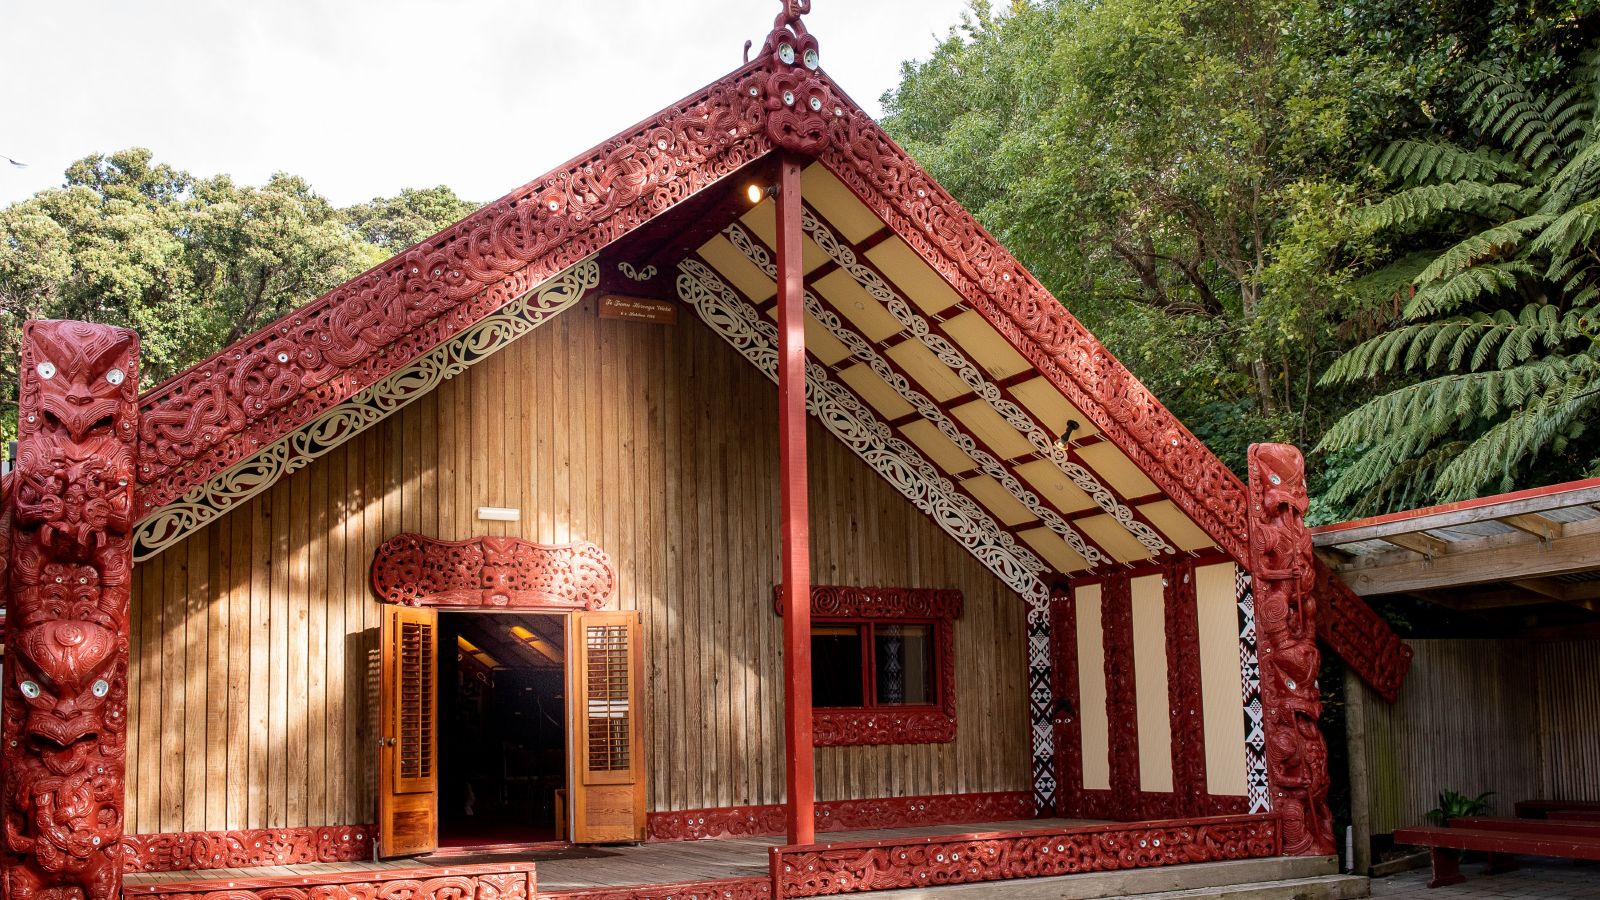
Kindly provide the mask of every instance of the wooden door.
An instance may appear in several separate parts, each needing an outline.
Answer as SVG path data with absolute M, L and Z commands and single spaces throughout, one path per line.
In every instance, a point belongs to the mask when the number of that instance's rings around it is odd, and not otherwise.
M 643 841 L 646 821 L 644 763 L 641 736 L 640 680 L 642 669 L 638 614 L 633 612 L 582 612 L 572 615 L 568 654 L 569 694 L 572 704 L 570 806 L 572 841 L 580 843 L 605 843 Z
M 438 774 L 437 657 L 438 622 L 436 609 L 385 605 L 382 633 L 379 787 L 379 846 L 382 857 L 409 855 L 436 850 L 438 839 L 437 789 Z

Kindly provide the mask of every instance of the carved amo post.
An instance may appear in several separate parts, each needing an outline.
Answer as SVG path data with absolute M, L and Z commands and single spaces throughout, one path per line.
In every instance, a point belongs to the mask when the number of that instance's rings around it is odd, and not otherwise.
M 7 501 L 12 514 L 7 573 L 8 653 L 3 680 L 3 768 L 0 772 L 0 866 L 5 900 L 28 900 L 40 896 L 110 900 L 121 892 L 130 580 L 137 422 L 137 335 L 123 329 L 77 322 L 29 321 L 24 327 L 19 380 L 18 462 Z
M 1328 803 L 1327 748 L 1318 727 L 1321 708 L 1317 679 L 1320 659 L 1316 640 L 1315 563 L 1310 534 L 1303 521 L 1308 502 L 1301 451 L 1286 444 L 1253 444 L 1249 449 L 1249 566 L 1256 613 L 1269 787 L 1272 806 L 1281 815 L 1284 851 L 1287 855 L 1324 855 L 1336 852 Z

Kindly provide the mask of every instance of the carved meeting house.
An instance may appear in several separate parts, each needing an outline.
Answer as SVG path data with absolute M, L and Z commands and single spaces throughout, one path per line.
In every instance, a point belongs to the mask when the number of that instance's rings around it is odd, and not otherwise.
M 31 321 L 22 335 L 18 460 L 3 493 L 5 640 L 0 858 L 5 900 L 116 897 L 129 873 L 411 856 L 449 847 L 655 842 L 782 834 L 771 890 L 792 897 L 864 889 L 850 859 L 813 849 L 826 831 L 1049 817 L 1150 824 L 1158 849 L 1102 860 L 1088 838 L 1062 870 L 1333 850 L 1326 751 L 1319 730 L 1319 645 L 1391 699 L 1405 674 L 1409 651 L 1310 551 L 1302 458 L 1291 446 L 1252 447 L 1248 483 L 1239 480 L 992 237 L 823 72 L 803 0 L 788 0 L 767 38 L 738 69 L 162 384 L 140 392 L 137 334 L 94 323 Z M 526 897 L 530 884 L 482 880 L 473 891 Z M 946 880 L 1051 873 L 1044 861 L 1003 876 L 962 868 Z

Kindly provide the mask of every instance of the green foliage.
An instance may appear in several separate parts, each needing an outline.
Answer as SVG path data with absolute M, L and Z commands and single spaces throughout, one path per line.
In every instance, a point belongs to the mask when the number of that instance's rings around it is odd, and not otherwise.
M 1452 819 L 1483 815 L 1488 811 L 1488 798 L 1494 796 L 1494 792 L 1485 792 L 1472 799 L 1454 790 L 1447 790 L 1438 794 L 1438 806 L 1424 814 L 1428 821 L 1440 826 L 1447 826 Z
M 64 184 L 0 210 L 0 384 L 15 385 L 20 324 L 28 318 L 83 319 L 134 328 L 142 338 L 141 378 L 146 387 L 165 379 L 466 214 L 473 208 L 444 187 L 410 192 L 340 211 L 298 177 L 279 173 L 258 187 L 237 184 L 224 175 L 201 179 L 155 161 L 149 150 L 133 149 L 81 159 L 66 170 Z M 0 440 L 14 433 L 15 391 L 0 393 Z
M 1600 72 L 1591 66 L 1573 69 L 1574 84 L 1549 90 L 1530 90 L 1507 70 L 1476 70 L 1464 82 L 1465 116 L 1481 136 L 1474 146 L 1453 147 L 1410 141 L 1377 157 L 1400 185 L 1396 193 L 1365 208 L 1360 217 L 1373 228 L 1407 241 L 1441 237 L 1451 241 L 1417 271 L 1414 255 L 1394 264 L 1415 273 L 1398 323 L 1341 355 L 1324 374 L 1322 383 L 1354 385 L 1401 381 L 1346 415 L 1322 436 L 1321 449 L 1361 451 L 1328 490 L 1333 502 L 1351 502 L 1363 512 L 1417 499 L 1454 500 L 1515 487 L 1541 456 L 1556 457 L 1569 477 L 1587 473 L 1598 449 L 1586 426 L 1600 400 L 1600 345 L 1596 339 L 1596 302 L 1600 302 L 1600 262 L 1590 249 L 1600 214 L 1600 128 L 1596 119 Z M 1442 171 L 1470 179 L 1439 184 L 1423 183 Z M 1465 165 L 1467 160 L 1517 160 L 1517 164 Z

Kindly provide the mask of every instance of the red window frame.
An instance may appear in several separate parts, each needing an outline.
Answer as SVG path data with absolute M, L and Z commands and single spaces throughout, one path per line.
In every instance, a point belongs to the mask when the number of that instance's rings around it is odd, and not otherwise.
M 863 696 L 871 705 L 856 707 L 813 707 L 813 734 L 815 746 L 841 746 L 953 742 L 957 726 L 953 621 L 962 614 L 962 594 L 956 590 L 883 587 L 816 586 L 812 587 L 811 610 L 813 625 L 844 625 L 865 626 L 863 645 Z M 875 702 L 875 643 L 872 639 L 872 626 L 883 624 L 932 625 L 934 702 L 930 704 L 879 704 Z M 782 586 L 775 589 L 776 609 L 782 614 Z

